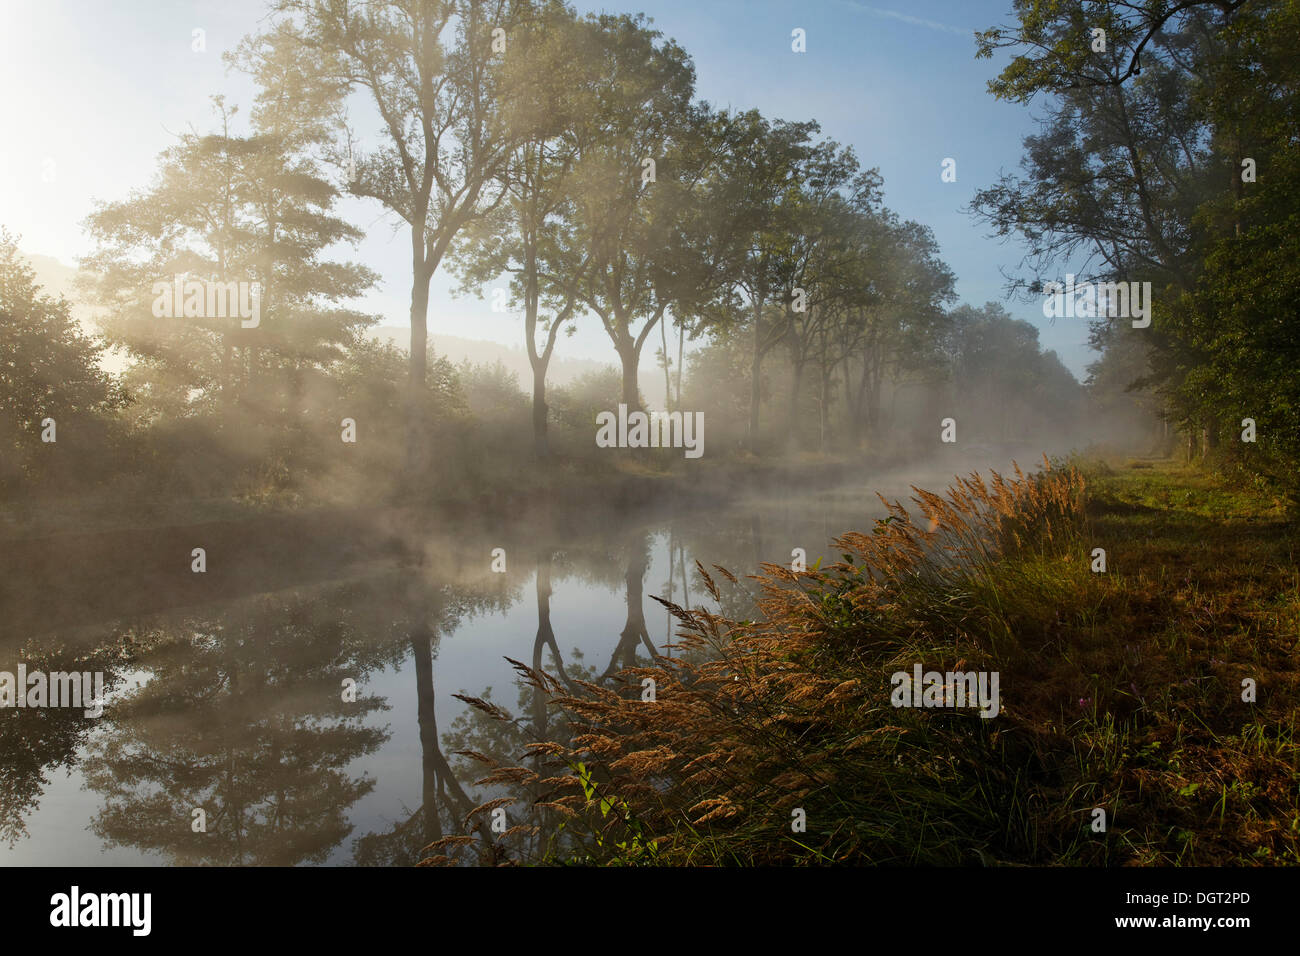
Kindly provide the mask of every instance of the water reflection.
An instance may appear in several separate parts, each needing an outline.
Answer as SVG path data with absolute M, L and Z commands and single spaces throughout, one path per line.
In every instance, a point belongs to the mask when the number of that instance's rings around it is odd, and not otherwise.
M 64 707 L 40 709 L 15 707 L 0 712 L 0 841 L 10 848 L 30 837 L 26 821 L 40 807 L 42 796 L 56 770 L 65 769 L 70 771 L 78 765 L 80 753 L 97 721 L 86 718 L 84 708 Z M 123 655 L 105 645 L 84 652 L 55 638 L 47 642 L 32 641 L 16 647 L 0 667 L 16 676 L 18 661 L 25 663 L 29 671 L 48 674 L 58 672 L 99 672 L 104 674 L 106 691 L 111 692 L 122 684 Z
M 374 593 L 351 585 L 323 597 L 311 593 L 261 597 L 222 608 L 220 614 L 184 615 L 129 633 L 149 678 L 142 688 L 111 709 L 110 721 L 92 741 L 83 769 L 86 785 L 101 794 L 103 803 L 91 830 L 108 845 L 127 845 L 160 853 L 170 864 L 290 864 L 321 861 L 351 832 L 347 809 L 374 787 L 374 780 L 346 769 L 357 757 L 374 752 L 388 737 L 383 730 L 364 725 L 367 715 L 386 706 L 381 698 L 363 694 L 346 704 L 340 689 L 344 676 L 363 682 L 366 674 L 392 653 L 392 629 L 355 610 L 372 606 Z
M 806 497 L 809 507 L 778 501 L 654 520 L 653 516 L 550 515 L 530 523 L 441 530 L 433 520 L 329 545 L 328 528 L 300 537 L 303 561 L 289 568 L 296 550 L 281 540 L 267 548 L 255 532 L 226 534 L 225 552 L 243 566 L 213 579 L 208 601 L 201 576 L 158 566 L 151 551 L 137 567 L 108 567 L 81 583 L 95 595 L 41 627 L 29 601 L 0 630 L 0 646 L 13 664 L 105 672 L 113 694 L 102 718 L 88 721 L 78 709 L 0 711 L 0 851 L 9 863 L 97 863 L 106 848 L 142 861 L 184 864 L 314 864 L 411 865 L 436 841 L 458 836 L 463 861 L 485 864 L 540 852 L 559 830 L 539 790 L 509 809 L 507 833 L 474 808 L 507 792 L 502 785 L 479 785 L 491 762 L 517 766 L 531 741 L 563 739 L 568 729 L 537 690 L 515 680 L 507 656 L 553 675 L 574 693 L 582 682 L 610 682 L 617 671 L 671 651 L 673 622 L 647 592 L 687 607 L 703 589 L 694 561 L 749 573 L 762 561 L 788 562 L 791 548 L 804 547 L 812 563 L 833 534 L 870 521 L 864 495 Z M 53 587 L 48 557 L 33 576 L 14 566 L 6 589 Z M 723 591 L 723 612 L 741 618 L 753 610 L 743 583 Z M 517 720 L 497 721 L 464 704 L 458 694 L 502 704 Z M 166 529 L 134 546 L 177 550 L 193 536 Z M 493 573 L 489 556 L 497 546 L 507 551 L 507 572 Z

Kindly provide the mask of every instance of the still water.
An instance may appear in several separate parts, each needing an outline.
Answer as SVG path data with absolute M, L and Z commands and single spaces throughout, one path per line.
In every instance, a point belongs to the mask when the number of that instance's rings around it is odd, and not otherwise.
M 0 857 L 6 865 L 257 864 L 412 864 L 436 837 L 464 832 L 463 815 L 491 794 L 474 785 L 485 770 L 456 751 L 476 750 L 510 761 L 554 719 L 519 681 L 508 657 L 565 677 L 600 682 L 621 667 L 674 651 L 672 619 L 652 595 L 691 607 L 710 602 L 695 564 L 721 565 L 741 577 L 740 587 L 721 582 L 723 612 L 739 617 L 752 613 L 753 573 L 761 562 L 789 564 L 794 547 L 806 550 L 808 564 L 834 557 L 830 539 L 848 530 L 867 530 L 883 511 L 872 490 L 862 485 L 794 496 L 766 495 L 722 505 L 628 515 L 593 511 L 502 523 L 461 518 L 454 529 L 429 516 L 363 516 L 308 524 L 195 526 L 92 536 L 59 546 L 41 541 L 13 551 L 4 570 L 0 671 L 104 671 L 109 688 L 101 718 L 70 707 L 0 710 Z M 490 699 L 521 719 L 513 729 L 485 719 L 454 694 Z M 205 572 L 194 572 L 191 546 L 205 545 Z

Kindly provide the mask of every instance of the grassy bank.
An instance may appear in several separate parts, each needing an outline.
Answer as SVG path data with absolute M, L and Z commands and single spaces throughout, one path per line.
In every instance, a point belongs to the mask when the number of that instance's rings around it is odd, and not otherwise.
M 1295 557 L 1300 538 L 1282 502 L 1167 462 L 1054 469 L 1006 482 L 962 481 L 944 497 L 924 494 L 865 533 L 844 535 L 840 564 L 799 574 L 769 565 L 756 583 L 709 571 L 714 608 L 728 586 L 759 590 L 757 620 L 729 620 L 702 609 L 673 608 L 685 632 L 675 658 L 624 673 L 626 688 L 565 688 L 521 666 L 568 718 L 569 741 L 536 743 L 523 767 L 497 769 L 489 779 L 523 789 L 511 815 L 528 810 L 535 839 L 519 861 L 688 864 L 773 863 L 1158 865 L 1300 863 L 1300 753 L 1296 739 L 1300 684 L 1300 575 Z M 973 709 L 893 707 L 891 674 L 925 670 L 999 673 L 1001 714 L 984 720 Z M 1106 571 L 1094 571 L 1096 548 L 1106 549 Z M 655 680 L 655 702 L 643 700 L 646 678 Z M 1246 679 L 1255 681 L 1256 700 L 1242 700 Z M 454 856 L 445 845 L 430 850 L 431 859 Z

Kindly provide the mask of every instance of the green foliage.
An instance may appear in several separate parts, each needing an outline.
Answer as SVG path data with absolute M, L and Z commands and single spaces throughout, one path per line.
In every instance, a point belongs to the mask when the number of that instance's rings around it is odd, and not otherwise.
M 621 394 L 622 380 L 620 371 L 612 366 L 606 366 L 601 369 L 585 372 L 567 384 L 553 389 L 550 401 L 556 422 L 563 427 L 582 432 L 589 431 L 594 434 L 596 416 L 603 411 L 614 411 L 622 400 Z
M 125 438 L 111 427 L 110 416 L 128 403 L 121 386 L 99 367 L 106 343 L 85 333 L 72 316 L 68 302 L 44 295 L 36 284 L 34 272 L 19 253 L 16 238 L 0 228 L 0 490 L 13 491 L 21 485 L 42 480 L 65 482 L 75 476 L 84 482 L 87 475 L 103 475 L 114 470 L 116 458 L 111 443 Z M 64 444 L 42 443 L 43 420 L 53 419 Z
M 1106 352 L 1091 371 L 1102 405 L 1111 415 L 1120 404 L 1155 403 L 1124 388 L 1159 388 L 1161 404 L 1206 451 L 1293 490 L 1300 485 L 1300 402 L 1293 362 L 1300 343 L 1296 311 L 1300 177 L 1300 151 L 1294 136 L 1297 120 L 1295 36 L 1300 35 L 1300 5 L 1293 0 L 1169 3 L 1158 0 L 1130 3 L 1071 0 L 1016 0 L 1017 23 L 980 34 L 980 56 L 1005 47 L 1018 52 L 989 88 L 998 97 L 1023 103 L 1041 92 L 1051 97 L 1040 133 L 1025 140 L 1025 176 L 1009 175 L 978 193 L 971 208 L 1004 235 L 1015 232 L 1030 244 L 1034 280 L 1018 282 L 1031 293 L 1040 291 L 1044 272 L 1061 261 L 1103 280 L 1151 281 L 1157 298 L 1150 329 L 1129 330 L 1126 318 L 1094 323 L 1094 344 Z M 1238 441 L 1243 418 L 1254 418 L 1260 436 L 1254 444 Z M 1107 30 L 1106 51 L 1093 50 L 1093 28 Z M 1254 162 L 1254 181 L 1247 181 L 1246 159 Z
M 613 816 L 622 824 L 621 839 L 608 836 L 599 830 L 594 833 L 596 855 L 571 861 L 585 863 L 599 862 L 605 865 L 621 866 L 640 865 L 657 865 L 659 861 L 659 843 L 648 839 L 639 820 L 627 802 L 615 796 L 605 796 L 589 768 L 581 761 L 570 766 L 579 782 L 586 800 L 598 808 L 603 821 Z

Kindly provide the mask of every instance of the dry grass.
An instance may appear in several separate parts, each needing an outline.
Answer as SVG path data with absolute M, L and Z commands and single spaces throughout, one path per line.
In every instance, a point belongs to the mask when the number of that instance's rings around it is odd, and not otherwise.
M 895 502 L 870 533 L 847 533 L 837 541 L 844 560 L 803 574 L 767 564 L 757 576 L 759 619 L 740 621 L 663 602 L 682 625 L 674 657 L 622 672 L 614 684 L 579 683 L 577 692 L 520 662 L 514 666 L 567 717 L 565 739 L 533 742 L 521 767 L 494 766 L 483 784 L 502 788 L 527 810 L 545 862 L 696 864 L 1238 863 L 1296 861 L 1300 827 L 1295 723 L 1297 590 L 1275 562 L 1295 544 L 1294 529 L 1264 502 L 1248 497 L 1210 503 L 1204 515 L 1134 512 L 1112 491 L 1116 481 L 1187 482 L 1189 476 L 1144 468 L 1135 479 L 1104 478 L 1100 498 L 1087 495 L 1080 471 L 1046 464 L 1039 474 L 960 478 L 943 496 L 916 489 L 911 510 Z M 889 675 L 918 663 L 927 670 L 999 671 L 1003 712 L 989 721 L 969 711 L 891 707 Z M 723 587 L 743 586 L 729 570 L 697 568 L 716 605 Z M 1254 706 L 1240 701 L 1240 677 L 1253 675 L 1268 689 Z M 1090 571 L 1091 548 L 1107 547 L 1111 567 L 1105 575 Z M 1256 553 L 1246 554 L 1235 520 L 1254 526 Z M 1090 830 L 1094 807 L 1107 809 L 1107 833 Z M 1241 513 L 1208 539 L 1206 525 L 1235 510 Z M 1177 546 L 1195 540 L 1209 545 L 1189 556 Z M 655 681 L 655 701 L 641 699 L 646 679 Z M 799 809 L 807 816 L 806 832 L 790 825 Z

